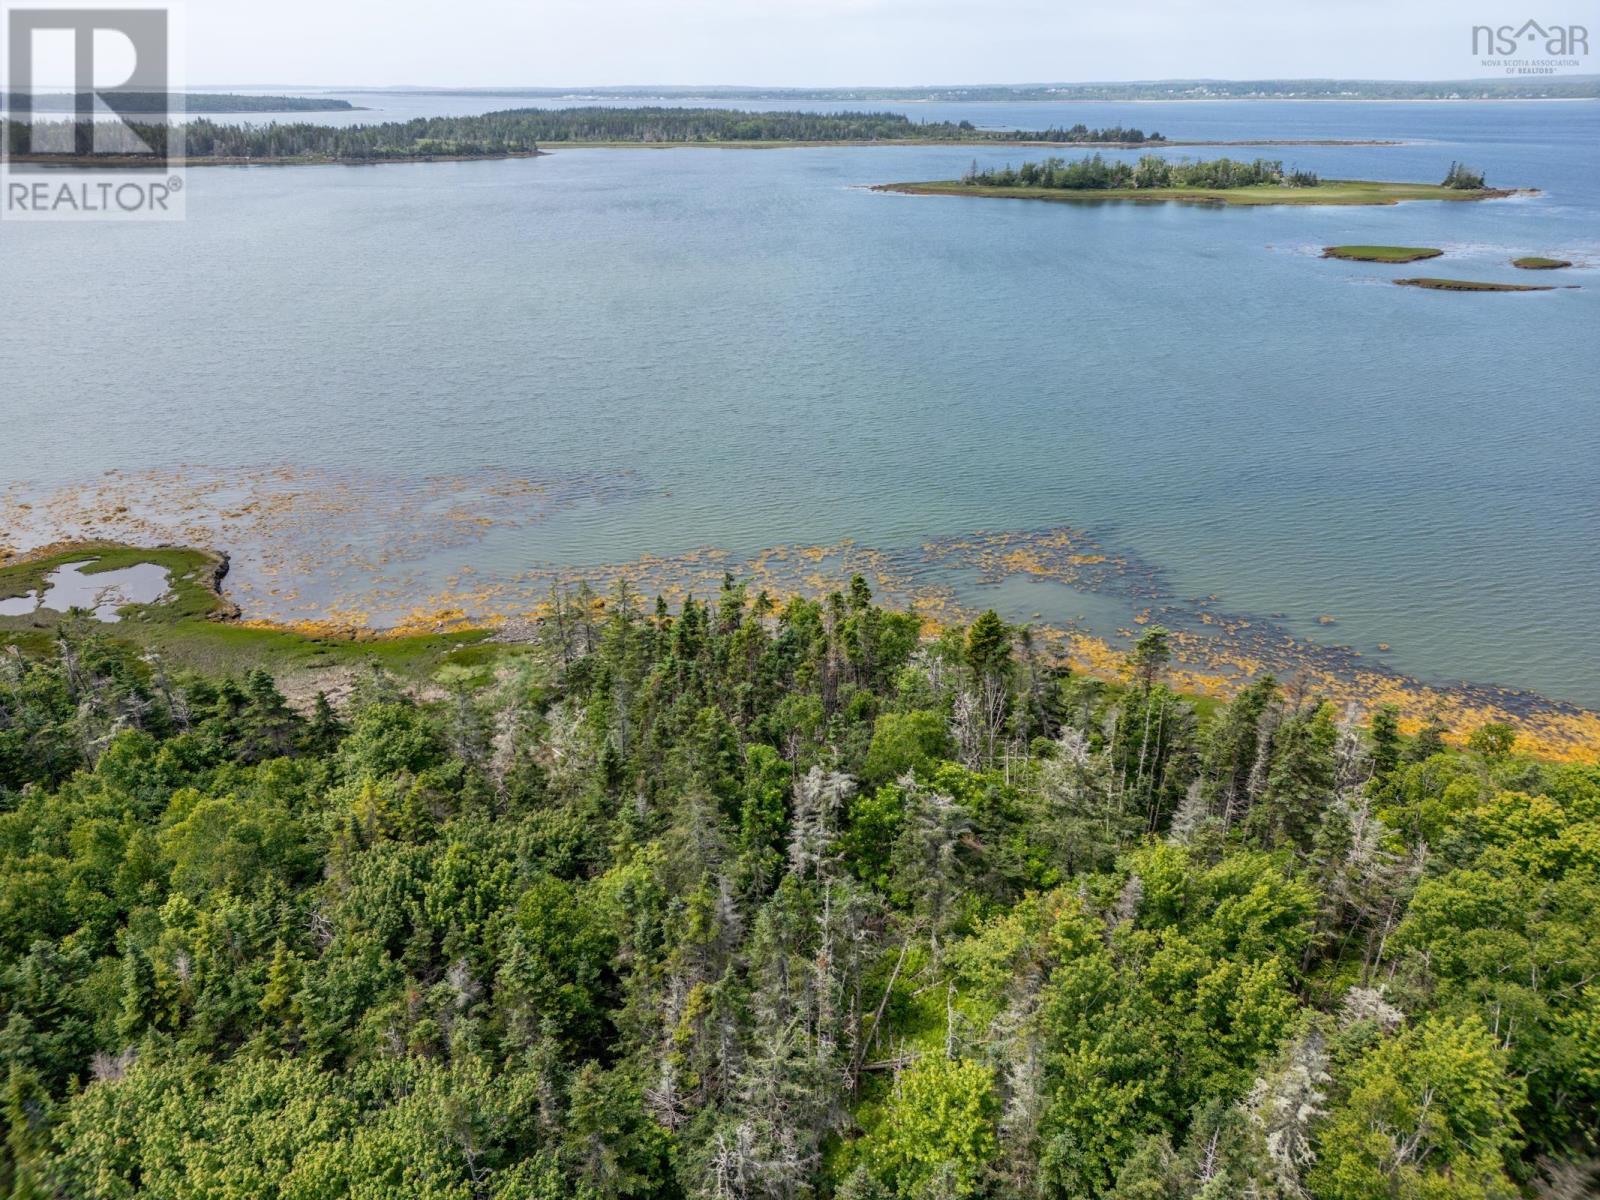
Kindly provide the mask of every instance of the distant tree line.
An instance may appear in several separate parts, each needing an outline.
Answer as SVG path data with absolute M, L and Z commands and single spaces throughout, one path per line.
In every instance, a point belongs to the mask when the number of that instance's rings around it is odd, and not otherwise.
M 185 154 L 191 158 L 365 162 L 438 156 L 493 157 L 536 151 L 542 143 L 618 142 L 622 143 L 857 142 L 861 141 L 1135 143 L 1161 140 L 1160 135 L 1127 128 L 1091 129 L 1083 125 L 1042 131 L 980 131 L 972 122 L 916 122 L 896 113 L 749 112 L 717 108 L 577 108 L 526 109 L 365 125 L 335 126 L 305 122 L 253 125 L 219 124 L 202 119 L 183 125 Z M 164 152 L 171 132 L 165 123 L 135 124 L 134 131 L 148 145 Z M 12 121 L 6 133 L 13 153 L 27 153 L 27 126 Z
M 319 97 L 266 96 L 213 93 L 110 92 L 100 94 L 105 103 L 118 113 L 251 113 L 353 111 L 355 107 L 347 100 Z M 0 92 L 0 108 L 10 111 L 65 113 L 77 111 L 79 97 L 69 93 L 34 94 L 30 97 L 19 93 Z
M 489 117 L 419 119 L 403 122 L 341 127 L 304 122 L 276 123 L 252 126 L 216 123 L 202 118 L 182 125 L 182 156 L 192 159 L 287 160 L 356 162 L 373 162 L 434 157 L 496 157 L 537 151 L 537 140 L 518 131 L 514 123 L 495 120 Z M 167 154 L 174 126 L 163 123 L 132 122 L 129 127 L 136 137 L 158 154 Z M 27 154 L 31 149 L 28 123 L 8 122 L 6 134 L 12 154 Z
M 1114 83 L 1071 83 L 937 87 L 799 88 L 721 88 L 621 87 L 591 89 L 590 95 L 614 98 L 715 97 L 722 100 L 859 103 L 960 102 L 1118 102 L 1227 99 L 1328 99 L 1345 100 L 1547 98 L 1593 98 L 1600 95 L 1600 76 L 1589 74 L 1551 77 L 1421 81 L 1314 79 L 1249 80 L 1174 80 Z M 520 88 L 513 94 L 527 96 L 555 96 L 567 94 L 557 89 Z
M 784 111 L 754 112 L 723 108 L 646 107 L 612 108 L 587 106 L 558 109 L 520 109 L 488 114 L 482 120 L 514 126 L 519 134 L 543 142 L 618 141 L 622 142 L 865 141 L 1016 141 L 1076 143 L 1140 143 L 1162 139 L 1159 134 L 1119 126 L 1093 130 L 1083 124 L 1040 131 L 981 130 L 969 121 L 915 121 L 899 113 L 854 111 L 831 113 Z
M 1140 129 L 1120 126 L 1092 129 L 1080 122 L 1068 128 L 1053 128 L 1038 132 L 1016 131 L 994 135 L 1001 140 L 1071 143 L 1096 143 L 1109 144 L 1124 143 L 1136 145 L 1152 142 L 1163 142 L 1167 139 L 1162 134 L 1153 131 L 1147 134 Z
M 1027 187 L 1068 190 L 1171 188 L 1200 188 L 1221 189 L 1265 185 L 1312 187 L 1320 183 L 1315 173 L 1298 169 L 1285 170 L 1281 161 L 1258 159 L 1248 163 L 1227 158 L 1189 163 L 1172 162 L 1155 155 L 1143 155 L 1136 164 L 1105 159 L 1100 153 L 1071 161 L 1054 156 L 1016 168 L 979 169 L 975 161 L 962 180 L 972 186 L 1005 187 Z

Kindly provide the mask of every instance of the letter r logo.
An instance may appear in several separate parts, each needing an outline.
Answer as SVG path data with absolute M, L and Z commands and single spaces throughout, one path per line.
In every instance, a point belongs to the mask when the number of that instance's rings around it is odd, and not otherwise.
M 127 120 L 136 111 L 147 121 L 164 121 L 171 84 L 168 11 L 158 8 L 97 8 L 32 6 L 6 8 L 7 78 L 15 115 L 24 122 L 36 118 L 36 100 L 45 93 L 71 92 L 72 121 L 32 120 L 28 149 L 34 155 L 116 154 L 149 157 L 152 166 L 166 166 L 165 148 L 152 148 L 135 134 Z

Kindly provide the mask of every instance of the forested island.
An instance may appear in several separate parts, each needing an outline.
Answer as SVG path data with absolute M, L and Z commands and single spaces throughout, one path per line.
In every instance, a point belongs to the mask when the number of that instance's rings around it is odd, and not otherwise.
M 730 109 L 577 107 L 565 109 L 518 109 L 474 115 L 342 126 L 297 122 L 256 125 L 220 124 L 205 119 L 186 123 L 181 134 L 189 162 L 370 162 L 432 158 L 490 158 L 536 154 L 542 142 L 572 145 L 754 145 L 859 143 L 1022 142 L 1132 146 L 1165 142 L 1159 133 L 1117 126 L 1096 130 L 1083 125 L 1034 131 L 981 130 L 969 122 L 918 122 L 894 113 L 749 112 Z M 165 150 L 172 131 L 165 125 L 135 123 L 134 130 L 146 144 Z M 27 159 L 26 128 L 13 122 L 8 132 L 15 158 Z
M 225 125 L 203 119 L 182 124 L 184 159 L 192 165 L 258 163 L 367 163 L 448 158 L 495 158 L 536 155 L 541 145 L 588 146 L 714 146 L 743 147 L 862 144 L 995 144 L 1096 145 L 1129 148 L 1151 145 L 1202 145 L 1214 143 L 1170 142 L 1157 132 L 1119 126 L 1093 129 L 1083 124 L 1039 130 L 983 130 L 970 122 L 914 121 L 902 114 L 875 112 L 818 113 L 794 111 L 752 112 L 722 108 L 628 108 L 578 107 L 562 109 L 514 109 L 484 114 L 338 126 L 307 122 Z M 30 153 L 28 126 L 8 121 L 3 131 L 15 161 L 64 161 Z M 165 150 L 173 132 L 165 123 L 133 123 L 133 130 L 145 144 Z M 137 159 L 109 160 L 102 155 L 92 160 L 101 165 L 137 165 Z
M 270 96 L 199 92 L 179 94 L 152 92 L 107 92 L 98 98 L 120 114 L 212 113 L 223 114 L 355 111 L 355 106 L 347 100 L 321 97 Z M 0 108 L 13 112 L 52 113 L 76 112 L 81 101 L 92 110 L 94 98 L 63 93 L 35 93 L 25 96 L 0 91 Z
M 1600 1140 L 1600 767 L 1531 760 L 1508 725 L 1406 727 L 1382 704 L 1340 710 L 1292 682 L 1259 678 L 1226 706 L 1173 691 L 1166 631 L 1146 628 L 1116 680 L 1074 675 L 992 612 L 941 630 L 877 604 L 859 577 L 818 600 L 752 594 L 732 577 L 706 601 L 557 591 L 526 645 L 453 635 L 356 644 L 206 623 L 223 560 L 198 551 L 94 549 L 108 564 L 147 557 L 172 571 L 175 597 L 112 626 L 45 614 L 0 620 L 0 1040 L 8 1133 L 0 1152 L 0 1192 L 21 1198 L 110 1197 L 725 1200 L 729 1198 L 1180 1200 L 1501 1200 L 1592 1195 Z M 360 662 L 371 662 L 336 700 L 273 677 L 295 663 Z M 173 634 L 192 621 L 237 669 L 208 673 Z M 0 570 L 0 595 L 16 595 L 69 555 Z
M 1145 155 L 1132 164 L 1097 154 L 1071 161 L 1056 157 L 1022 164 L 1021 168 L 979 169 L 975 162 L 962 179 L 963 185 L 989 188 L 1030 187 L 1070 190 L 1160 189 L 1185 188 L 1227 189 L 1266 186 L 1312 189 L 1321 183 L 1316 173 L 1295 169 L 1285 170 L 1281 161 L 1262 159 L 1244 162 L 1226 158 L 1196 162 L 1174 161 L 1155 155 Z
M 128 122 L 130 130 L 140 142 L 165 156 L 175 144 L 184 149 L 176 161 L 190 165 L 215 165 L 408 162 L 441 159 L 490 159 L 538 155 L 537 139 L 526 135 L 514 121 L 499 121 L 489 117 L 416 119 L 404 122 L 341 126 L 302 122 L 253 125 L 221 124 L 204 119 L 182 123 L 180 141 L 173 140 L 173 127 L 166 123 Z M 31 152 L 35 128 L 23 122 L 6 122 L 0 134 L 9 139 L 12 161 L 138 168 L 141 164 L 140 155 L 66 157 Z M 62 130 L 45 136 L 55 144 L 64 144 Z
M 880 185 L 874 190 L 914 194 L 1057 200 L 1107 200 L 1182 201 L 1244 205 L 1277 204 L 1388 204 L 1419 199 L 1458 200 L 1501 198 L 1517 193 L 1487 187 L 1481 174 L 1454 162 L 1440 185 L 1358 180 L 1322 180 L 1315 172 L 1285 167 L 1281 161 L 1261 159 L 1246 162 L 1225 158 L 1189 162 L 1145 154 L 1134 164 L 1096 154 L 1073 160 L 1052 157 L 1014 167 L 980 169 L 975 161 L 960 180 Z

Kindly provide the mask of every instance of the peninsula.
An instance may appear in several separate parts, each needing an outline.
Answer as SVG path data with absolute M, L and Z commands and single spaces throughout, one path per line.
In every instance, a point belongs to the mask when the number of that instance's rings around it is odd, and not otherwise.
M 752 112 L 722 108 L 579 108 L 513 109 L 482 114 L 351 125 L 327 125 L 307 121 L 258 124 L 224 124 L 202 119 L 182 123 L 178 137 L 165 122 L 133 123 L 133 131 L 145 146 L 176 149 L 172 159 L 192 166 L 266 164 L 367 163 L 531 157 L 542 147 L 682 147 L 755 148 L 836 145 L 1074 145 L 1113 148 L 1255 145 L 1387 145 L 1395 143 L 1326 141 L 1175 142 L 1154 131 L 1116 125 L 1095 129 L 1084 124 L 1031 130 L 984 129 L 968 121 L 915 121 L 903 114 L 880 112 Z M 109 167 L 142 165 L 138 158 L 74 157 L 31 154 L 28 123 L 12 121 L 0 132 L 7 140 L 12 161 Z
M 93 107 L 96 99 L 109 104 L 120 115 L 213 114 L 237 114 L 359 111 L 349 100 L 320 96 L 253 95 L 210 92 L 171 93 L 157 92 L 109 92 L 110 100 L 67 92 L 25 94 L 0 91 L 0 110 L 16 113 L 47 114 L 72 114 L 84 106 Z

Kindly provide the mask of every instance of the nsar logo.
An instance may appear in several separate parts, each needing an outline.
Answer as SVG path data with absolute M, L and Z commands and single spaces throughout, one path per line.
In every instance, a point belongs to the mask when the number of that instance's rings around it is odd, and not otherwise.
M 1472 26 L 1472 54 L 1482 57 L 1482 65 L 1502 69 L 1509 74 L 1555 74 L 1559 69 L 1582 67 L 1581 57 L 1589 55 L 1589 31 L 1585 25 L 1544 24 L 1530 18 L 1523 23 L 1497 26 L 1482 25 Z

